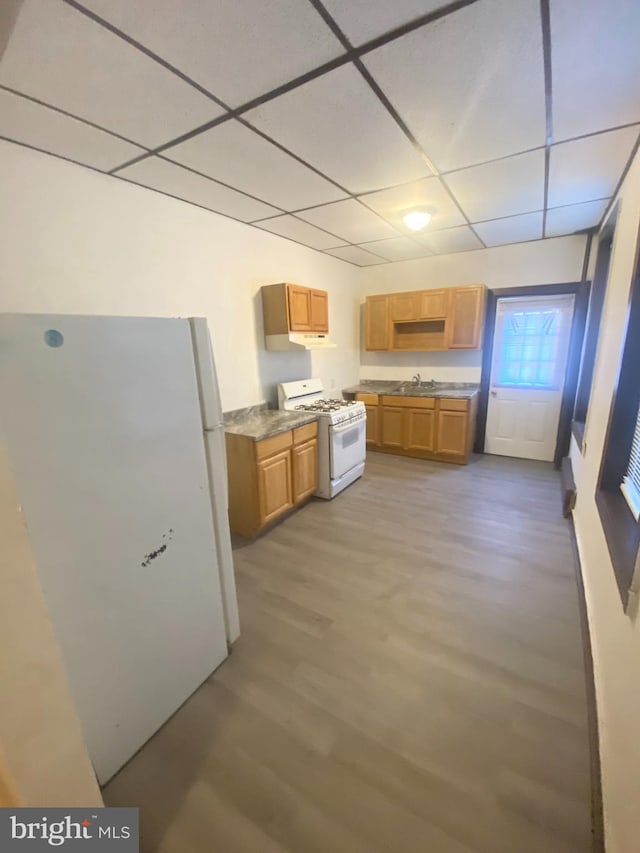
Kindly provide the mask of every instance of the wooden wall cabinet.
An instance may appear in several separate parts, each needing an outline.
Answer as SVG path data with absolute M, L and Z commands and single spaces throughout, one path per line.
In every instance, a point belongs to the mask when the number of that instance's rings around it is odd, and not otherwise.
M 261 288 L 263 311 L 264 331 L 265 335 L 281 335 L 290 332 L 314 332 L 327 335 L 329 330 L 328 317 L 328 295 L 326 291 L 305 287 L 289 283 L 279 283 L 271 285 L 266 285 Z
M 380 296 L 366 296 L 365 317 L 365 346 L 367 351 L 385 351 L 389 349 L 390 334 L 391 328 L 389 310 L 389 296 L 384 295 Z
M 476 349 L 481 347 L 484 321 L 485 299 L 486 289 L 482 284 L 452 289 L 450 311 L 448 322 L 448 349 Z
M 485 285 L 472 285 L 456 288 L 426 290 L 370 296 L 366 297 L 365 314 L 365 349 L 371 351 L 438 351 L 454 349 L 477 349 L 481 347 L 486 289 Z
M 229 515 L 231 531 L 250 539 L 278 518 L 313 495 L 318 485 L 317 422 L 313 423 L 258 441 L 250 437 L 230 433 L 226 434 L 229 491 Z
M 450 290 L 444 289 L 428 290 L 418 292 L 420 296 L 419 319 L 431 320 L 446 319 L 449 312 L 449 302 Z
M 364 402 L 367 410 L 367 444 L 370 448 L 406 456 L 466 464 L 473 449 L 477 411 L 477 394 L 469 398 L 446 398 L 381 395 L 358 393 L 356 399 Z M 369 419 L 377 426 L 369 434 Z

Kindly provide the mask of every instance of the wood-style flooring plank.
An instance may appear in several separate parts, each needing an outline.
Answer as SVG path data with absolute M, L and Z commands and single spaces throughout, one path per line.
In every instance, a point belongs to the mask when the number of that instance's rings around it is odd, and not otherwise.
M 229 658 L 103 790 L 108 805 L 139 805 L 144 853 L 395 853 L 587 853 L 590 845 L 590 788 L 585 689 L 577 599 L 568 526 L 559 509 L 557 475 L 548 464 L 479 456 L 463 467 L 370 453 L 364 477 L 331 502 L 314 501 L 254 542 L 237 541 L 234 552 L 243 633 Z

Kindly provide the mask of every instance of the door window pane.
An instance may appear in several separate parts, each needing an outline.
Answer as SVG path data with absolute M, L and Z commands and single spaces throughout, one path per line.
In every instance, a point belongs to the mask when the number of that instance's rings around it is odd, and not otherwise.
M 502 385 L 544 388 L 548 389 L 555 386 L 554 366 L 556 361 L 561 327 L 561 313 L 558 308 L 546 309 L 516 310 L 509 312 L 504 318 L 498 370 L 497 384 Z

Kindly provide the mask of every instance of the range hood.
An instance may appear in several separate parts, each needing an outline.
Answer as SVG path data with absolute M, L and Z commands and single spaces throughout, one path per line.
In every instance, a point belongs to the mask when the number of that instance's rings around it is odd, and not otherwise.
M 335 348 L 336 344 L 332 343 L 328 335 L 309 332 L 290 332 L 283 334 L 277 334 L 265 335 L 266 350 L 275 351 L 284 351 L 307 350 L 326 349 Z

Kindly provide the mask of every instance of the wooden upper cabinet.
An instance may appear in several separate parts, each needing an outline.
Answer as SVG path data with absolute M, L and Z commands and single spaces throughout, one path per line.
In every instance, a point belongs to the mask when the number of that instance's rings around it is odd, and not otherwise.
M 328 333 L 329 324 L 328 321 L 328 293 L 325 291 L 313 289 L 310 292 L 310 302 L 311 330 L 320 333 Z
M 328 333 L 328 295 L 326 291 L 306 287 L 289 283 L 279 283 L 261 287 L 262 298 L 264 331 L 267 336 L 285 335 L 291 332 L 303 332 Z
M 419 291 L 420 298 L 419 319 L 444 319 L 448 316 L 450 290 L 444 289 L 438 290 Z
M 421 307 L 421 291 L 396 294 L 390 296 L 390 315 L 392 323 L 399 322 L 410 322 L 419 319 Z
M 366 349 L 376 351 L 438 351 L 452 349 L 479 349 L 482 345 L 486 292 L 485 285 L 471 285 L 454 288 L 444 288 L 368 296 L 366 300 L 365 329 Z
M 287 288 L 289 312 L 289 327 L 291 331 L 311 331 L 312 325 L 311 289 L 294 285 L 288 285 Z
M 382 296 L 370 296 L 366 297 L 365 318 L 365 350 L 388 350 L 390 345 L 389 296 Z
M 451 296 L 450 312 L 448 322 L 448 349 L 476 349 L 480 347 L 483 328 L 486 288 L 482 285 L 474 285 L 454 289 Z

